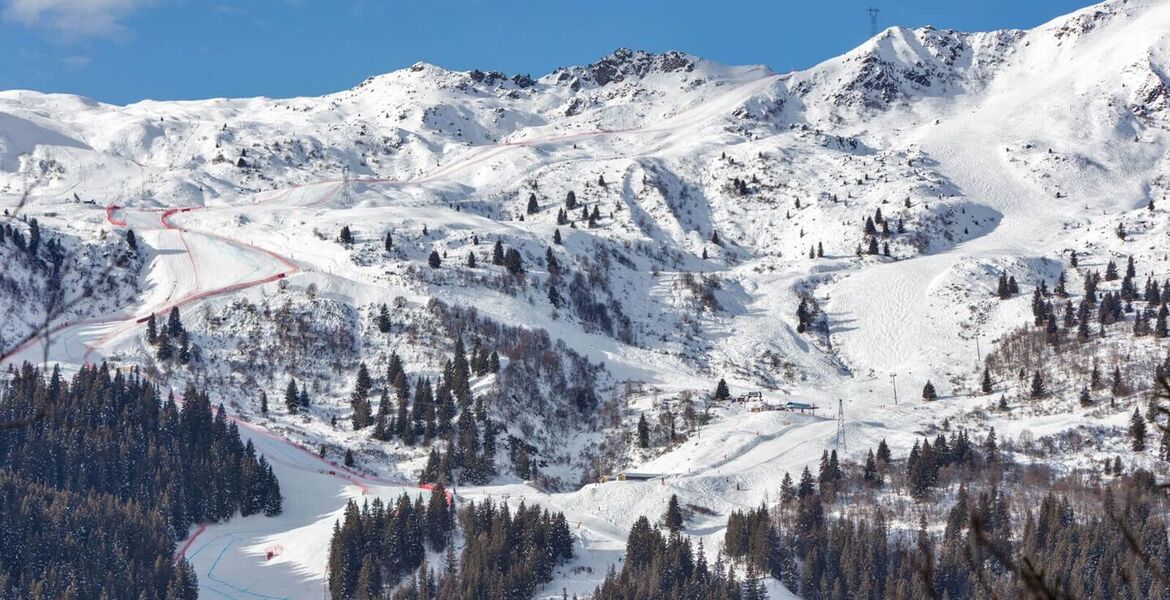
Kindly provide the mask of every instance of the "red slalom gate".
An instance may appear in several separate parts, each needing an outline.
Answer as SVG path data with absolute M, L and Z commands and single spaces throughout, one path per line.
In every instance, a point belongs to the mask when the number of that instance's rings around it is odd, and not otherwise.
M 444 493 L 448 504 L 453 506 L 454 500 L 453 496 L 450 490 L 444 489 Z M 418 485 L 418 488 L 424 490 L 433 491 L 435 485 L 428 483 L 423 483 Z
M 113 216 L 115 212 L 121 209 L 121 207 L 115 204 L 110 204 L 105 207 L 106 219 L 112 225 L 123 227 L 127 225 L 126 221 L 123 219 L 117 219 Z

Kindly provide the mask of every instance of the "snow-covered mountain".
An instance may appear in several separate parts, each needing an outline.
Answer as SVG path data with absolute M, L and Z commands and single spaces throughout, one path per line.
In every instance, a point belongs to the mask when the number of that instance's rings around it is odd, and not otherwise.
M 800 72 L 777 74 L 762 66 L 728 67 L 680 52 L 656 54 L 621 49 L 587 66 L 561 68 L 537 78 L 417 64 L 324 97 L 227 99 L 109 105 L 71 95 L 0 91 L 0 201 L 12 214 L 27 189 L 29 202 L 7 220 L 24 232 L 26 219 L 94 249 L 130 228 L 144 250 L 138 287 L 102 296 L 120 305 L 59 326 L 49 357 L 69 365 L 101 359 L 145 366 L 174 384 L 194 378 L 217 387 L 239 415 L 304 446 L 356 449 L 364 473 L 414 481 L 427 454 L 349 428 L 349 392 L 359 361 L 381 378 L 396 351 L 412 376 L 441 376 L 459 335 L 502 349 L 503 369 L 473 382 L 509 435 L 532 445 L 544 476 L 530 485 L 511 473 L 501 447 L 501 474 L 488 485 L 460 487 L 466 498 L 505 494 L 555 506 L 579 524 L 584 570 L 562 577 L 570 591 L 591 592 L 638 514 L 659 515 L 672 493 L 715 516 L 696 516 L 695 534 L 716 537 L 730 509 L 755 506 L 835 442 L 837 400 L 843 400 L 852 459 L 884 439 L 902 453 L 945 418 L 1010 437 L 1123 426 L 1138 397 L 1090 415 L 1074 407 L 1024 416 L 986 413 L 991 400 L 977 391 L 984 358 L 1008 333 L 1030 322 L 1029 296 L 1036 285 L 1053 286 L 1075 252 L 1083 269 L 1133 257 L 1142 278 L 1167 279 L 1170 242 L 1170 3 L 1153 0 L 1110 0 L 1026 31 L 984 32 L 890 28 L 849 53 Z M 286 490 L 332 485 L 339 498 L 290 499 L 278 524 L 233 521 L 194 559 L 203 583 L 249 580 L 258 560 L 274 573 L 258 584 L 266 595 L 318 594 L 329 527 L 349 496 L 398 490 L 375 478 L 360 486 L 273 462 Z M 701 406 L 722 376 L 736 394 L 759 389 L 770 403 L 807 402 L 821 407 L 813 416 L 716 406 L 700 434 L 640 450 L 624 435 L 640 418 L 679 413 L 690 397 Z M 143 338 L 141 319 L 180 306 L 199 356 L 197 367 L 160 364 Z M 313 389 L 312 416 L 259 415 L 258 392 L 279 399 L 291 377 Z M 1166 357 L 1166 340 L 1141 339 L 1125 366 L 1137 379 Z M 671 475 L 661 483 L 582 484 L 630 467 Z M 495 242 L 520 253 L 524 274 L 492 261 Z M 1017 279 L 1024 293 L 1003 301 L 994 296 L 1001 273 Z M 20 339 L 32 325 L 12 318 L 0 325 L 0 340 Z M 1026 384 L 1006 376 L 995 392 L 1015 399 Z M 930 380 L 946 401 L 924 405 L 917 392 Z M 1081 389 L 1067 372 L 1053 386 L 1064 399 Z M 39 359 L 42 348 L 34 343 L 5 360 Z M 48 275 L 30 267 L 26 275 L 0 279 L 7 286 Z M 288 551 L 266 563 L 264 549 L 276 544 Z M 376 324 L 381 305 L 390 307 L 390 327 Z M 1069 268 L 1069 289 L 1081 290 L 1081 273 Z M 806 324 L 796 314 L 803 297 L 811 313 Z M 337 241 L 343 226 L 353 234 L 352 244 Z M 902 401 L 891 398 L 893 374 Z

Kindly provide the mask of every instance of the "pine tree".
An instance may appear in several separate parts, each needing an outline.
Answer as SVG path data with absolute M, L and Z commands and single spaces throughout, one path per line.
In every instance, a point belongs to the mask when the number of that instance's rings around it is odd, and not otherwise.
M 863 471 L 863 480 L 871 484 L 879 484 L 881 480 L 878 470 L 875 456 L 872 450 L 870 450 L 867 456 Z
M 391 406 L 388 391 L 383 389 L 380 397 L 378 409 L 375 419 L 375 429 L 372 435 L 376 439 L 382 441 L 388 441 L 392 436 L 393 431 L 390 421 L 390 410 Z
M 639 447 L 644 449 L 649 447 L 649 425 L 644 414 L 640 416 L 637 428 L 638 443 Z
M 432 250 L 428 258 L 428 264 L 432 269 L 436 269 L 440 268 L 442 262 L 440 256 L 436 250 Z
M 392 251 L 393 247 L 393 239 L 392 232 L 387 231 L 384 236 L 384 251 L 388 252 Z
M 924 400 L 928 401 L 932 401 L 937 400 L 937 394 L 935 388 L 931 381 L 927 381 L 923 389 L 922 396 Z
M 432 488 L 425 515 L 427 539 L 433 552 L 441 552 L 446 548 L 455 522 L 453 513 L 442 478 Z
M 465 404 L 471 401 L 471 391 L 470 384 L 471 368 L 467 358 L 464 344 L 461 336 L 457 336 L 454 346 L 450 382 L 451 391 L 461 404 Z
M 553 240 L 554 244 L 558 245 L 562 245 L 562 238 L 559 229 L 554 230 Z
M 536 197 L 534 193 L 530 193 L 530 195 L 528 198 L 526 212 L 530 215 L 537 213 L 539 210 L 539 205 Z
M 128 229 L 125 238 L 128 246 L 131 251 L 136 253 L 138 249 L 137 239 L 135 234 L 133 230 Z
M 372 416 L 370 403 L 368 399 L 368 394 L 373 385 L 367 366 L 363 361 L 359 366 L 354 387 L 350 401 L 353 412 L 351 416 L 352 426 L 355 431 L 363 429 L 372 423 Z
M 176 306 L 171 309 L 168 317 L 167 332 L 171 337 L 178 337 L 184 330 L 179 312 L 179 308 Z
M 178 351 L 178 360 L 180 364 L 188 364 L 191 360 L 189 338 L 188 332 L 184 330 L 180 335 L 180 341 Z
M 994 427 L 991 427 L 987 436 L 983 444 L 983 448 L 987 458 L 988 462 L 996 462 L 998 454 L 997 436 Z
M 395 425 L 395 432 L 408 446 L 413 445 L 414 441 L 413 427 L 410 420 L 410 414 L 409 399 L 410 395 L 409 386 L 405 374 L 400 372 L 396 378 L 397 399 Z
M 501 241 L 497 240 L 494 244 L 491 261 L 493 265 L 500 266 L 504 265 L 504 249 Z
M 347 448 L 344 454 L 343 462 L 344 466 L 349 467 L 354 467 L 356 463 L 355 462 L 355 458 L 351 449 Z
M 714 394 L 714 400 L 718 401 L 727 400 L 730 396 L 729 388 L 725 380 L 722 377 L 717 384 Z
M 146 334 L 148 343 L 153 344 L 157 343 L 158 339 L 158 332 L 155 314 L 152 313 L 148 316 L 146 328 Z
M 804 333 L 809 329 L 812 318 L 811 312 L 808 306 L 808 298 L 802 297 L 796 312 L 797 322 L 797 333 Z
M 1125 395 L 1127 389 L 1122 376 L 1119 366 L 1115 366 L 1112 377 L 1111 388 L 1111 392 L 1114 398 L 1118 398 Z
M 376 326 L 381 333 L 388 333 L 391 328 L 391 319 L 387 305 L 383 303 L 380 305 L 378 314 L 376 318 Z
M 369 554 L 364 554 L 355 584 L 354 590 L 351 596 L 356 600 L 374 600 L 381 597 L 381 592 L 382 586 L 379 569 L 375 565 L 374 558 Z
M 524 272 L 523 262 L 519 251 L 514 248 L 509 248 L 505 254 L 503 261 L 503 263 L 507 270 L 513 275 L 518 275 Z
M 789 504 L 796 499 L 796 488 L 789 472 L 785 472 L 784 476 L 781 483 L 780 494 L 781 500 L 783 504 Z
M 806 466 L 802 472 L 800 480 L 797 489 L 797 498 L 800 500 L 811 497 L 816 493 L 814 480 L 808 467 Z
M 1038 399 L 1042 398 L 1047 394 L 1043 377 L 1039 370 L 1034 372 L 1031 384 L 1030 393 L 1030 397 L 1033 399 Z
M 989 370 L 988 366 L 985 366 L 982 379 L 981 385 L 981 389 L 982 393 L 986 394 L 990 394 L 993 388 Z
M 1132 444 L 1132 448 L 1134 452 L 1143 452 L 1146 448 L 1146 438 L 1147 432 L 1144 418 L 1140 413 L 1139 409 L 1135 407 L 1131 420 L 1129 432 L 1133 439 Z
M 159 361 L 168 361 L 172 358 L 174 351 L 170 341 L 170 337 L 165 329 L 158 337 L 158 346 L 156 351 L 156 355 Z
M 29 255 L 36 257 L 40 245 L 41 235 L 38 221 L 32 218 L 29 222 L 29 238 L 27 248 Z
M 761 578 L 756 569 L 754 561 L 748 561 L 748 564 L 743 581 L 740 588 L 740 592 L 739 596 L 740 600 L 765 600 L 767 597 L 767 593 Z
M 885 439 L 883 438 L 879 443 L 876 455 L 879 469 L 884 469 L 885 466 L 889 464 L 892 458 L 891 452 Z
M 355 389 L 359 394 L 363 396 L 367 395 L 374 385 L 367 366 L 364 362 L 360 362 L 358 370 L 355 379 Z
M 298 388 L 295 379 L 291 379 L 286 389 L 285 396 L 285 403 L 289 414 L 295 414 L 298 412 L 299 404 Z
M 475 255 L 473 251 L 469 251 L 467 255 L 467 268 L 477 268 L 477 261 Z
M 347 246 L 351 246 L 354 242 L 354 237 L 348 225 L 344 225 L 341 229 L 339 234 L 338 241 L 342 244 Z
M 551 248 L 546 248 L 545 263 L 551 278 L 554 278 L 560 275 L 560 266 L 555 254 Z
M 672 532 L 679 532 L 682 528 L 684 523 L 684 519 L 677 496 L 678 495 L 672 494 L 664 517 L 664 522 L 668 530 Z
M 521 445 L 514 454 L 513 459 L 513 469 L 516 475 L 521 479 L 526 481 L 532 479 L 532 464 L 527 450 L 525 446 Z
M 1170 321 L 1170 310 L 1165 302 L 1163 303 L 1158 311 L 1153 330 L 1154 336 L 1158 338 L 1167 338 L 1170 334 L 1170 327 L 1168 327 L 1168 321 Z M 1155 284 L 1154 289 L 1158 289 Z
M 1065 272 L 1062 270 L 1059 276 L 1055 287 L 1054 288 L 1054 293 L 1061 298 L 1067 298 L 1069 295 L 1067 289 L 1067 278 Z
M 260 411 L 263 416 L 268 416 L 268 401 L 267 397 L 266 392 L 262 391 L 260 393 Z

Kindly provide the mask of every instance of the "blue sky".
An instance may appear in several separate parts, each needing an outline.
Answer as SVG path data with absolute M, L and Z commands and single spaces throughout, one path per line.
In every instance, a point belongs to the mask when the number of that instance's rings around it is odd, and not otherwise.
M 170 99 L 262 95 L 280 97 L 328 93 L 353 86 L 368 76 L 401 68 L 420 60 L 459 70 L 475 68 L 541 75 L 558 66 L 588 63 L 620 46 L 657 51 L 678 49 L 732 65 L 763 63 L 777 70 L 807 67 L 854 47 L 870 35 L 867 6 L 878 5 L 880 25 L 926 26 L 972 30 L 1031 27 L 1087 4 L 1087 0 L 897 0 L 744 1 L 650 0 L 426 0 L 419 2 L 384 0 L 0 0 L 0 89 L 22 88 L 80 94 L 120 104 L 145 98 Z

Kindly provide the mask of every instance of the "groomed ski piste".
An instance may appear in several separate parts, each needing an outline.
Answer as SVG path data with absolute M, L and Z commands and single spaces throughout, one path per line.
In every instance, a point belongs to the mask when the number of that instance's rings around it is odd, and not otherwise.
M 150 359 L 141 342 L 144 319 L 177 306 L 198 324 L 201 309 L 313 287 L 319 295 L 357 306 L 403 298 L 412 307 L 434 298 L 471 307 L 498 321 L 538 329 L 606 367 L 616 381 L 639 381 L 658 392 L 633 398 L 630 414 L 654 414 L 658 395 L 708 389 L 723 375 L 736 393 L 761 388 L 751 368 L 763 348 L 789 362 L 797 376 L 779 381 L 766 392 L 769 402 L 806 401 L 818 410 L 753 412 L 735 405 L 714 408 L 712 423 L 673 448 L 632 456 L 634 471 L 656 474 L 650 481 L 614 480 L 550 494 L 522 481 L 454 489 L 454 500 L 540 504 L 567 515 L 577 539 L 577 554 L 537 596 L 588 595 L 623 554 L 627 532 L 639 515 L 658 520 L 672 494 L 695 508 L 685 530 L 717 550 L 728 513 L 775 499 L 785 472 L 795 477 L 833 447 L 855 461 L 885 438 L 897 456 L 947 417 L 959 422 L 993 400 L 973 393 L 980 362 L 1000 335 L 1030 320 L 1027 294 L 1003 303 L 990 297 L 1002 268 L 1054 279 L 1066 249 L 1090 248 L 1085 265 L 1100 269 L 1110 257 L 1131 255 L 1156 278 L 1170 275 L 1167 205 L 1126 241 L 1111 234 L 1116 223 L 1140 220 L 1150 199 L 1160 200 L 1170 135 L 1118 112 L 1145 73 L 1133 66 L 1170 58 L 1170 4 L 1108 2 L 1025 32 L 975 34 L 970 47 L 981 49 L 1011 40 L 989 67 L 965 55 L 971 78 L 859 118 L 847 102 L 831 115 L 831 91 L 817 86 L 851 75 L 857 56 L 875 55 L 899 65 L 919 59 L 913 31 L 891 29 L 850 54 L 805 71 L 778 76 L 762 68 L 701 66 L 717 84 L 644 112 L 611 105 L 596 123 L 529 119 L 498 138 L 439 144 L 432 156 L 415 154 L 384 174 L 285 173 L 265 191 L 201 194 L 178 184 L 153 181 L 177 196 L 156 195 L 149 201 L 112 192 L 120 176 L 136 180 L 145 167 L 124 163 L 36 187 L 24 211 L 53 226 L 89 234 L 133 229 L 150 255 L 140 298 L 114 313 L 52 324 L 48 347 L 40 337 L 3 356 L 3 362 L 131 365 Z M 403 270 L 358 264 L 344 247 L 319 235 L 352 223 L 365 234 L 423 226 L 446 233 L 439 244 L 457 261 L 468 233 L 541 243 L 557 226 L 546 218 L 492 219 L 461 208 L 515 192 L 523 181 L 550 173 L 582 182 L 607 174 L 631 213 L 641 211 L 655 226 L 610 233 L 618 241 L 685 246 L 697 240 L 670 202 L 634 191 L 645 173 L 668 167 L 684 182 L 713 179 L 724 151 L 745 162 L 758 153 L 776 154 L 801 194 L 828 184 L 813 172 L 822 167 L 837 175 L 825 178 L 859 194 L 851 203 L 819 203 L 791 221 L 781 218 L 788 205 L 765 209 L 718 200 L 702 218 L 736 242 L 737 259 L 688 257 L 675 273 L 655 267 L 626 299 L 628 312 L 663 332 L 663 344 L 628 345 L 591 332 L 523 299 L 488 291 L 414 281 Z M 256 516 L 193 528 L 178 550 L 196 567 L 202 598 L 324 598 L 330 532 L 348 502 L 426 492 L 414 484 L 419 464 L 362 463 L 350 470 L 316 453 L 318 441 L 340 439 L 325 424 L 262 418 L 246 405 L 227 408 L 248 440 L 272 463 L 286 500 L 280 517 Z M 892 260 L 852 256 L 858 217 L 913 195 L 915 206 L 961 206 L 964 231 Z M 684 270 L 721 277 L 727 315 L 698 319 L 710 371 L 698 370 L 655 298 Z M 784 127 L 769 137 L 737 131 L 736 114 L 779 104 L 785 119 L 801 118 L 887 154 L 888 164 L 863 151 L 849 159 Z M 97 137 L 52 123 L 42 105 L 20 115 L 35 131 L 0 124 L 9 148 L 58 148 L 56 159 L 92 169 L 98 162 L 72 141 Z M 1127 411 L 1101 416 L 1078 412 L 1014 419 L 992 413 L 967 426 L 1000 431 L 1001 439 L 1094 426 L 1125 427 Z M 825 339 L 795 333 L 796 297 L 813 280 L 830 329 Z M 219 109 L 223 100 L 204 103 L 145 103 L 132 108 L 173 119 Z M 814 264 L 804 257 L 814 223 L 830 251 Z M 911 156 L 938 184 L 928 196 L 911 168 L 890 166 Z M 72 105 L 74 100 L 50 97 L 34 102 L 15 92 L 0 95 L 10 103 Z M 890 178 L 874 189 L 850 184 L 875 170 Z M 585 232 L 562 228 L 567 250 L 583 248 Z M 938 386 L 941 402 L 923 403 L 919 392 L 926 379 Z M 67 201 L 80 188 L 103 199 L 92 207 Z M 844 447 L 838 446 L 837 401 L 846 415 Z M 795 597 L 770 580 L 770 598 Z M 195 140 L 197 127 L 174 143 L 185 149 Z M 365 89 L 392 89 L 395 81 L 374 80 Z M 569 187 L 541 191 L 557 201 Z M 425 268 L 425 252 L 407 259 Z

